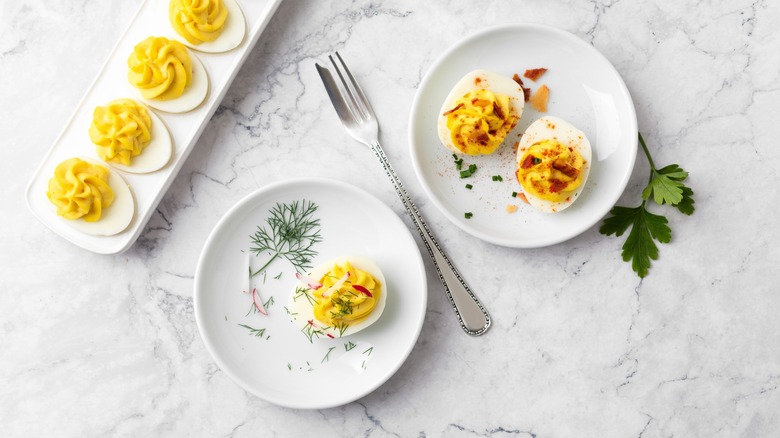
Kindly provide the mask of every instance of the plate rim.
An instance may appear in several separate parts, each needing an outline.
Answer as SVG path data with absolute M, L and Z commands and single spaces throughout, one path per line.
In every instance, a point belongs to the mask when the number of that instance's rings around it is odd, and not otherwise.
M 598 223 L 617 202 L 622 195 L 630 180 L 636 161 L 638 144 L 638 125 L 635 105 L 623 78 L 611 62 L 597 49 L 574 34 L 553 26 L 537 23 L 516 23 L 492 26 L 476 31 L 456 41 L 437 57 L 427 70 L 415 94 L 412 104 L 409 119 L 407 137 L 412 164 L 417 179 L 427 196 L 442 214 L 452 223 L 465 232 L 486 242 L 505 247 L 526 249 L 547 247 L 567 241 L 583 233 Z M 500 238 L 484 232 L 457 219 L 434 194 L 423 176 L 421 164 L 417 158 L 415 137 L 421 106 L 421 90 L 426 89 L 432 80 L 432 72 L 439 69 L 452 55 L 468 43 L 493 33 L 512 32 L 522 30 L 552 33 L 588 51 L 604 64 L 616 76 L 617 84 L 628 104 L 629 116 L 629 130 L 637 134 L 632 136 L 629 153 L 629 161 L 618 185 L 620 189 L 614 192 L 606 209 L 600 210 L 596 220 L 580 231 L 562 233 L 554 238 L 538 241 L 522 241 Z
M 305 177 L 280 180 L 253 190 L 226 211 L 212 229 L 208 236 L 200 253 L 193 280 L 193 310 L 199 335 L 208 352 L 219 368 L 223 372 L 236 384 L 244 390 L 261 399 L 282 407 L 298 409 L 325 409 L 345 405 L 366 396 L 388 381 L 401 367 L 406 361 L 416 345 L 420 335 L 427 311 L 427 300 L 428 296 L 427 273 L 418 244 L 406 225 L 394 211 L 377 197 L 359 187 L 336 179 L 321 177 Z M 335 399 L 329 403 L 311 404 L 297 404 L 288 402 L 258 391 L 230 369 L 219 355 L 215 354 L 215 349 L 204 328 L 201 313 L 206 311 L 201 307 L 199 296 L 207 292 L 200 285 L 199 279 L 205 270 L 204 264 L 205 254 L 216 243 L 216 236 L 230 219 L 258 199 L 276 191 L 299 184 L 314 184 L 319 187 L 326 186 L 358 194 L 383 209 L 389 221 L 395 221 L 407 231 L 405 235 L 413 245 L 414 260 L 421 273 L 421 290 L 419 294 L 422 304 L 419 317 L 416 322 L 411 340 L 397 360 L 389 369 L 368 386 L 346 397 Z

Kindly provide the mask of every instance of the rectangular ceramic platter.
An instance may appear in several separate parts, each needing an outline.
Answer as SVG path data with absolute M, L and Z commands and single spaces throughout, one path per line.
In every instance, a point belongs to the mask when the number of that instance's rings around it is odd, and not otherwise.
M 127 82 L 127 59 L 136 44 L 150 36 L 177 37 L 168 21 L 168 0 L 146 0 L 142 4 L 58 138 L 52 146 L 31 180 L 26 193 L 27 204 L 37 218 L 53 231 L 78 246 L 97 253 L 114 254 L 124 252 L 136 241 L 167 189 L 173 181 L 226 92 L 238 71 L 282 0 L 237 0 L 243 11 L 246 22 L 246 35 L 240 46 L 226 53 L 210 54 L 189 50 L 203 62 L 209 78 L 209 91 L 205 101 L 195 109 L 187 113 L 175 114 L 154 110 L 170 131 L 174 150 L 170 162 L 158 171 L 146 174 L 119 173 L 129 185 L 135 198 L 136 210 L 131 223 L 123 232 L 112 236 L 94 236 L 83 233 L 68 225 L 65 220 L 57 215 L 55 209 L 46 196 L 47 186 L 57 164 L 70 157 L 81 157 L 100 162 L 88 134 L 94 108 L 117 98 L 126 97 L 138 99 L 137 91 Z

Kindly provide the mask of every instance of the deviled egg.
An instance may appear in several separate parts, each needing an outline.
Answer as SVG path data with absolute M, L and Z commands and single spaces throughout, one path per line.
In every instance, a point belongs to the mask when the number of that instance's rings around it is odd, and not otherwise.
M 93 235 L 107 236 L 117 234 L 127 228 L 133 217 L 135 210 L 135 203 L 129 187 L 118 173 L 98 164 L 79 158 L 70 158 L 57 165 L 53 175 L 48 184 L 47 197 L 55 207 L 58 215 L 64 218 L 69 225 L 82 232 Z
M 378 320 L 384 310 L 387 296 L 385 279 L 379 267 L 372 261 L 363 257 L 340 257 L 315 267 L 312 271 L 305 275 L 298 274 L 298 281 L 293 290 L 287 306 L 292 321 L 309 339 L 320 338 L 338 338 L 356 333 L 368 327 Z
M 584 133 L 569 123 L 557 117 L 546 116 L 537 120 L 528 127 L 518 145 L 516 165 L 517 165 L 516 176 L 530 205 L 543 212 L 550 213 L 560 212 L 571 205 L 580 196 L 589 175 L 591 159 L 591 145 Z
M 483 70 L 475 70 L 465 75 L 453 88 L 445 100 L 439 114 L 437 124 L 439 137 L 442 144 L 455 153 L 463 153 L 468 155 L 491 154 L 501 145 L 508 134 L 516 125 L 522 115 L 524 106 L 524 95 L 521 86 L 509 77 Z
M 228 51 L 240 45 L 245 36 L 246 30 L 245 20 L 241 8 L 235 0 L 169 0 L 169 18 L 171 25 L 178 35 L 184 39 L 183 44 L 195 50 L 207 53 L 219 53 Z
M 121 170 L 133 173 L 148 173 L 158 170 L 167 164 L 172 154 L 172 147 L 170 134 L 160 118 L 153 112 L 149 110 L 143 105 L 131 99 L 116 99 L 103 106 L 96 107 L 93 113 L 93 121 L 89 130 L 90 138 L 95 145 L 98 156 L 112 166 Z
M 202 103 L 208 93 L 209 83 L 207 73 L 201 61 L 180 42 L 162 37 L 149 37 L 136 45 L 128 60 L 128 80 L 139 92 L 142 99 L 147 105 L 160 110 L 173 113 L 181 113 L 190 111 Z

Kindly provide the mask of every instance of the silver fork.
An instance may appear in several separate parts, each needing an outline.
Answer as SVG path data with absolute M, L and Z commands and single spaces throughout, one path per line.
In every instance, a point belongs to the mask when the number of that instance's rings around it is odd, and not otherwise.
M 369 102 L 337 51 L 336 56 L 341 65 L 341 69 L 332 56 L 328 57 L 343 87 L 340 89 L 329 69 L 318 64 L 316 66 L 330 99 L 343 125 L 353 138 L 369 147 L 380 161 L 417 229 L 426 247 L 444 287 L 445 292 L 457 316 L 463 330 L 470 335 L 477 336 L 483 334 L 489 327 L 491 322 L 489 314 L 458 272 L 441 248 L 393 169 L 378 141 L 378 122 Z

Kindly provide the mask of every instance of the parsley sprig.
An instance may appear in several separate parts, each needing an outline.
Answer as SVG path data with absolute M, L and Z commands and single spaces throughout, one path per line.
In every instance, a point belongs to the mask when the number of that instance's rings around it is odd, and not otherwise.
M 648 160 L 651 170 L 648 184 L 642 192 L 642 202 L 637 208 L 614 206 L 598 231 L 605 235 L 622 236 L 630 226 L 631 230 L 622 248 L 622 257 L 625 262 L 632 261 L 632 269 L 642 278 L 648 275 L 652 260 L 657 260 L 659 255 L 658 247 L 655 242 L 669 243 L 673 234 L 665 216 L 654 214 L 647 210 L 647 202 L 651 197 L 656 204 L 661 205 L 667 204 L 677 208 L 682 214 L 691 215 L 694 211 L 693 190 L 682 184 L 689 174 L 678 165 L 674 163 L 658 170 L 640 132 L 639 141 Z

